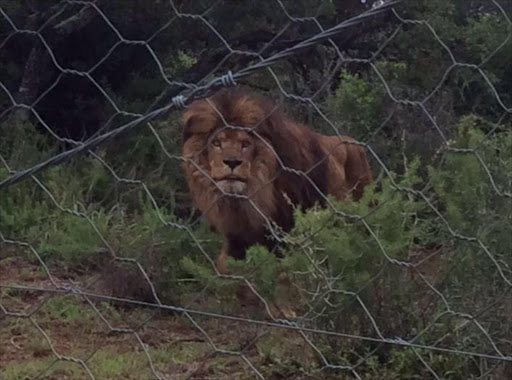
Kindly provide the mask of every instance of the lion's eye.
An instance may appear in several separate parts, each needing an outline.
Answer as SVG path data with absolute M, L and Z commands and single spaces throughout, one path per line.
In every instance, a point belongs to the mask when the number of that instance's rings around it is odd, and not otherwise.
M 212 145 L 215 147 L 219 147 L 221 146 L 221 142 L 218 140 L 216 139 L 212 141 Z
M 246 140 L 242 141 L 242 148 L 246 148 L 250 146 L 251 144 L 251 142 Z

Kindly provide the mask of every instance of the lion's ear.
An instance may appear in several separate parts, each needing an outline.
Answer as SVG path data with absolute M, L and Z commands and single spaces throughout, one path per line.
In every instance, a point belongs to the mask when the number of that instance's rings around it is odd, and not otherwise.
M 181 121 L 183 130 L 183 139 L 185 141 L 192 136 L 198 134 L 208 134 L 214 130 L 218 123 L 218 115 L 212 111 L 212 106 L 208 103 L 204 104 L 204 101 L 200 103 L 194 103 L 183 113 Z
M 183 141 L 187 141 L 194 133 L 194 129 L 193 127 L 196 121 L 197 117 L 184 114 L 179 123 L 179 127 L 181 132 Z

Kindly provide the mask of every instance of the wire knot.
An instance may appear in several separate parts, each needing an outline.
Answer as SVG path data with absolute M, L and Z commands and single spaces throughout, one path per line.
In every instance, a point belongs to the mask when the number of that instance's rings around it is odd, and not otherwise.
M 220 79 L 223 86 L 227 87 L 231 86 L 236 86 L 237 84 L 234 78 L 232 71 L 228 71 L 228 73 L 222 76 L 221 77 Z
M 172 104 L 177 108 L 182 108 L 180 109 L 186 108 L 185 99 L 183 95 L 179 95 L 172 98 Z
M 295 322 L 285 319 L 276 319 L 276 322 L 280 324 L 296 328 L 300 328 L 300 326 Z

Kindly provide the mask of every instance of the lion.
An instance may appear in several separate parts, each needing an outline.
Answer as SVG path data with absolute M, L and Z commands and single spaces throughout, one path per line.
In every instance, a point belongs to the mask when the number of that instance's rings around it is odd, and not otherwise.
M 273 251 L 277 242 L 268 231 L 269 222 L 288 232 L 293 226 L 293 207 L 305 209 L 324 203 L 327 193 L 340 200 L 360 198 L 364 187 L 373 180 L 364 147 L 348 136 L 326 136 L 288 118 L 269 101 L 260 96 L 238 89 L 220 90 L 209 98 L 193 101 L 182 114 L 183 142 L 182 146 L 183 168 L 192 200 L 213 229 L 224 236 L 221 252 L 216 261 L 218 273 L 227 273 L 226 260 L 228 256 L 243 260 L 247 247 L 258 243 Z

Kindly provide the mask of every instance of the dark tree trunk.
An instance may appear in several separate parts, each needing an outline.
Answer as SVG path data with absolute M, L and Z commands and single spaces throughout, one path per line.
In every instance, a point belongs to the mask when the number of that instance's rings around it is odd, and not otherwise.
M 49 53 L 39 36 L 34 36 L 34 42 L 26 61 L 21 81 L 17 91 L 13 96 L 16 103 L 22 106 L 16 108 L 11 114 L 8 120 L 8 125 L 14 126 L 19 125 L 30 117 L 32 112 L 30 108 L 37 99 L 50 83 L 51 76 L 49 68 L 53 64 Z M 59 4 L 50 8 L 44 12 L 39 12 L 30 17 L 25 29 L 30 30 L 37 30 L 41 24 L 45 22 L 52 17 L 56 17 L 53 23 L 52 34 L 56 36 L 56 41 L 52 41 L 54 45 L 60 40 L 83 27 L 92 19 L 94 12 L 91 7 L 85 7 L 72 16 L 62 21 L 57 23 L 57 14 L 63 11 L 63 4 Z

